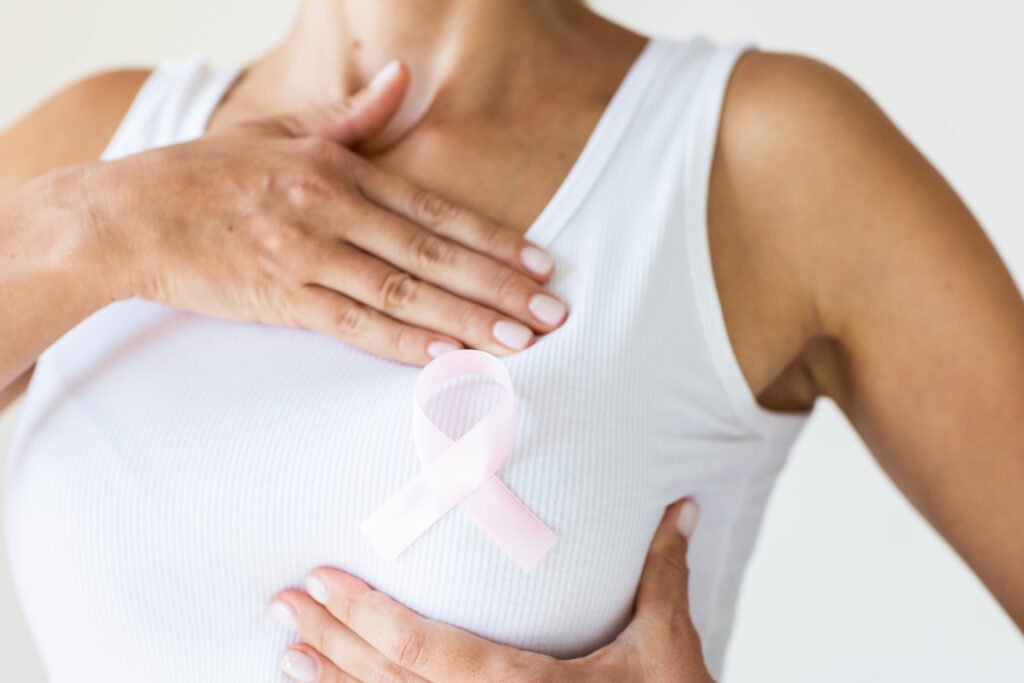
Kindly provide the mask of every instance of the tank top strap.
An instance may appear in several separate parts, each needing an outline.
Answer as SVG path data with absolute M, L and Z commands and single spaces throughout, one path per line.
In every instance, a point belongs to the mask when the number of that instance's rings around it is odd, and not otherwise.
M 186 141 L 202 135 L 215 108 L 242 71 L 241 66 L 214 67 L 203 57 L 196 56 L 188 59 L 162 62 L 153 70 L 137 94 L 102 156 L 106 160 L 115 159 L 145 150 Z
M 785 441 L 793 438 L 805 422 L 809 413 L 773 411 L 760 405 L 744 376 L 727 332 L 712 266 L 707 215 L 711 173 L 725 98 L 734 68 L 743 55 L 757 46 L 749 41 L 718 42 L 700 34 L 683 39 L 655 36 L 646 53 L 644 87 L 629 90 L 633 115 L 617 144 L 616 154 L 602 171 L 604 177 L 590 197 L 607 213 L 610 195 L 622 196 L 621 204 L 646 203 L 650 216 L 639 229 L 624 231 L 620 220 L 605 224 L 595 219 L 563 237 L 577 249 L 594 242 L 599 232 L 609 252 L 606 257 L 620 275 L 633 270 L 643 274 L 635 279 L 597 277 L 593 285 L 595 296 L 606 302 L 623 296 L 622 305 L 645 310 L 635 315 L 660 336 L 670 337 L 679 348 L 690 348 L 687 357 L 693 365 L 684 370 L 686 382 L 706 384 L 706 405 L 740 432 Z

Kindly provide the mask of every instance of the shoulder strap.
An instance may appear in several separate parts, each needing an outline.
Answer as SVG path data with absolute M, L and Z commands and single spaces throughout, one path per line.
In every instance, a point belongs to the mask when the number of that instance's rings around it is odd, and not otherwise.
M 102 159 L 115 159 L 149 149 L 182 142 L 202 135 L 212 112 L 241 70 L 238 66 L 214 70 L 202 57 L 195 57 L 187 60 L 164 62 L 157 66 L 144 83 L 103 154 Z

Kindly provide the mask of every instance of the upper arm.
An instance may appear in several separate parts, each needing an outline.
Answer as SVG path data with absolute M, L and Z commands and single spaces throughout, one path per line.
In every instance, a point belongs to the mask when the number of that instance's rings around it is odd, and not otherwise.
M 742 200 L 746 222 L 762 241 L 770 238 L 808 323 L 806 364 L 818 387 L 837 402 L 892 480 L 973 569 L 1020 627 L 1024 629 L 1024 536 L 1024 301 L 1005 265 L 972 214 L 942 177 L 858 87 L 834 70 L 812 60 L 786 55 L 759 54 L 743 60 L 735 76 L 734 114 L 738 117 L 731 152 L 739 184 L 748 189 Z
M 144 70 L 122 70 L 102 73 L 82 80 L 58 92 L 0 134 L 0 198 L 39 176 L 61 167 L 94 160 L 101 155 L 149 73 Z M 0 387 L 0 410 L 4 409 L 22 393 L 32 372 L 32 367 L 8 387 Z

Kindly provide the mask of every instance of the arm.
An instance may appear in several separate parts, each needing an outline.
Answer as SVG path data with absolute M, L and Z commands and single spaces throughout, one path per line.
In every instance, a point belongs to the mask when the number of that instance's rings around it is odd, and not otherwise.
M 817 392 L 833 398 L 897 486 L 975 572 L 1016 623 L 1024 630 L 1024 541 L 1024 300 L 979 224 L 949 186 L 864 93 L 838 72 L 811 60 L 786 55 L 754 53 L 740 60 L 727 101 L 720 154 L 723 185 L 731 189 L 729 225 L 760 253 L 793 304 L 783 314 L 801 347 L 800 360 Z
M 501 356 L 524 348 L 565 321 L 567 309 L 543 289 L 554 263 L 517 230 L 495 223 L 377 167 L 348 149 L 379 130 L 397 109 L 408 83 L 408 71 L 396 60 L 365 87 L 339 102 L 328 102 L 302 111 L 234 122 L 195 140 L 146 151 L 110 162 L 88 162 L 52 171 L 0 199 L 0 286 L 6 295 L 0 303 L 0 328 L 12 331 L 0 339 L 0 387 L 10 386 L 46 347 L 88 314 L 113 301 L 137 297 L 212 317 L 313 330 L 390 360 L 419 365 L 464 343 Z M 33 155 L 12 142 L 6 153 Z
M 0 411 L 14 401 L 26 388 L 36 356 L 53 341 L 98 307 L 102 301 L 84 290 L 80 274 L 71 267 L 71 259 L 61 264 L 59 256 L 78 249 L 80 225 L 58 206 L 71 196 L 53 198 L 54 190 L 60 195 L 59 182 L 47 188 L 48 183 L 37 179 L 57 169 L 98 158 L 149 72 L 136 70 L 104 73 L 84 80 L 63 90 L 0 135 L 0 244 L 4 245 L 0 270 L 0 328 L 5 330 L 0 356 Z M 22 196 L 13 196 L 20 187 Z

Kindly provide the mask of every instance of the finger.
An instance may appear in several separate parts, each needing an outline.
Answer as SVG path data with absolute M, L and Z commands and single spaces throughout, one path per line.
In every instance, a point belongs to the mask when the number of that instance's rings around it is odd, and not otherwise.
M 633 620 L 610 644 L 585 657 L 568 662 L 574 669 L 590 673 L 599 672 L 610 680 L 650 680 L 652 671 L 657 672 L 654 680 L 695 681 L 711 681 L 704 660 L 700 637 L 689 614 L 687 550 L 699 513 L 696 503 L 690 499 L 682 499 L 667 508 L 654 534 L 638 587 Z
M 380 206 L 400 215 L 413 222 L 517 269 L 539 282 L 547 282 L 553 271 L 554 261 L 547 252 L 526 239 L 520 231 L 495 223 L 436 194 L 418 187 L 403 177 L 386 172 L 371 164 L 361 164 L 356 169 L 356 181 L 366 197 Z
M 384 67 L 365 88 L 348 97 L 300 112 L 273 117 L 267 121 L 292 137 L 321 137 L 347 147 L 351 147 L 380 131 L 396 112 L 408 86 L 409 77 L 408 70 L 402 62 L 395 60 Z
M 340 669 L 329 660 L 307 644 L 298 644 L 287 649 L 280 661 L 280 668 L 290 679 L 304 683 L 363 683 L 360 679 Z
M 457 339 L 399 322 L 373 309 L 338 292 L 309 283 L 295 292 L 291 296 L 292 317 L 296 323 L 304 328 L 334 337 L 366 352 L 410 365 L 423 366 L 438 356 L 463 346 Z
M 347 239 L 363 250 L 377 255 L 400 269 L 457 295 L 513 317 L 537 332 L 544 333 L 554 330 L 565 322 L 568 312 L 566 306 L 536 281 L 516 269 L 498 262 L 488 256 L 402 218 L 386 210 L 371 208 L 347 235 Z
M 407 273 L 349 244 L 335 243 L 321 251 L 321 257 L 311 273 L 316 282 L 324 287 L 340 292 L 381 312 L 393 319 L 422 329 L 435 330 L 440 334 L 447 335 L 471 347 L 502 355 L 529 346 L 535 339 L 533 331 L 515 320 L 474 302 L 463 299 Z M 505 334 L 511 326 L 513 334 Z
M 423 683 L 423 679 L 393 662 L 339 621 L 324 607 L 310 597 L 307 593 L 294 589 L 286 589 L 275 596 L 271 604 L 271 612 L 284 625 L 295 631 L 307 643 L 302 652 L 308 659 L 294 655 L 288 663 L 297 670 L 308 671 L 313 667 L 321 676 L 333 670 L 360 681 L 392 680 L 396 682 Z M 312 678 L 318 682 L 322 679 Z
M 347 573 L 330 567 L 320 567 L 309 574 L 306 585 L 311 596 L 326 606 L 330 613 L 383 655 L 406 671 L 412 672 L 432 681 L 452 681 L 509 680 L 510 671 L 523 672 L 529 671 L 528 654 L 489 641 L 447 624 L 427 619 Z
M 636 598 L 635 615 L 644 618 L 652 616 L 657 620 L 664 622 L 678 619 L 682 614 L 689 621 L 688 585 L 689 573 L 687 561 L 688 539 L 696 523 L 699 512 L 697 505 L 692 499 L 683 499 L 668 507 L 653 537 L 641 577 Z

